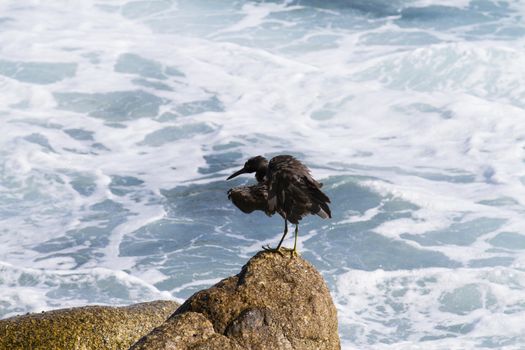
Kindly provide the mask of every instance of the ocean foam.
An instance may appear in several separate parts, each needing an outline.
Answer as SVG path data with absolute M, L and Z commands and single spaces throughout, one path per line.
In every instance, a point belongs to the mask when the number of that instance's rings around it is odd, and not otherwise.
M 0 240 L 0 317 L 88 303 L 123 304 L 157 298 L 183 299 L 233 273 L 264 244 L 276 244 L 284 226 L 279 216 L 268 218 L 262 213 L 242 214 L 226 200 L 227 189 L 254 181 L 245 176 L 226 183 L 225 179 L 251 156 L 290 153 L 304 161 L 332 199 L 332 221 L 309 217 L 300 224 L 299 246 L 304 256 L 320 269 L 332 290 L 339 312 L 341 338 L 345 349 L 467 348 L 484 347 L 513 349 L 523 347 L 523 295 L 525 166 L 525 129 L 522 120 L 525 77 L 523 1 L 435 1 L 431 0 L 361 1 L 298 1 L 240 2 L 118 0 L 108 4 L 96 0 L 74 3 L 1 2 L 0 35 Z

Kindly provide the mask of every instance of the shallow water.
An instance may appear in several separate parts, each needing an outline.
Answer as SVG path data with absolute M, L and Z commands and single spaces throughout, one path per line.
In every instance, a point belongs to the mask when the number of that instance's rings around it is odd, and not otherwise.
M 160 298 L 183 299 L 233 273 L 264 244 L 276 244 L 282 231 L 282 219 L 258 213 L 244 215 L 226 199 L 227 188 L 255 181 L 247 175 L 226 183 L 224 179 L 253 155 L 295 154 L 310 167 L 332 200 L 333 219 L 328 222 L 311 216 L 300 224 L 300 252 L 325 275 L 338 309 L 340 332 L 344 349 L 408 349 L 494 348 L 517 349 L 525 347 L 525 123 L 523 119 L 525 104 L 525 1 L 445 1 L 423 0 L 369 1 L 191 1 L 181 0 L 49 2 L 28 1 L 2 1 L 0 12 L 0 317 L 89 303 L 117 305 Z

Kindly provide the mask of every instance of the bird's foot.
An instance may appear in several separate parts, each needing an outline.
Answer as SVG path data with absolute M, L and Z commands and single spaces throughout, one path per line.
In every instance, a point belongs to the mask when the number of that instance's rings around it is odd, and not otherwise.
M 268 245 L 263 246 L 261 247 L 266 251 L 275 253 L 279 253 L 282 257 L 283 256 L 283 252 L 282 254 L 281 249 L 286 249 L 284 248 L 272 248 Z
M 295 257 L 299 256 L 299 254 L 297 250 L 295 249 L 286 248 L 282 247 L 276 248 L 272 248 L 268 245 L 264 246 L 261 247 L 266 251 L 271 252 L 278 253 L 282 256 L 284 256 L 283 252 L 290 252 L 292 258 Z

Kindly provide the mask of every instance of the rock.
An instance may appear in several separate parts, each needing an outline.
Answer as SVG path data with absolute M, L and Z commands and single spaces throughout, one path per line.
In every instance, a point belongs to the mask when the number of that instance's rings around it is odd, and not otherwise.
M 0 350 L 30 349 L 77 350 L 86 350 L 127 349 L 142 336 L 149 333 L 153 328 L 162 324 L 168 316 L 172 314 L 180 304 L 172 301 L 153 301 L 155 302 L 142 303 L 124 307 L 90 306 L 58 310 L 9 318 L 4 320 L 0 320 Z
M 313 266 L 300 257 L 291 258 L 289 254 L 282 255 L 269 252 L 260 252 L 246 264 L 238 275 L 224 279 L 212 287 L 194 294 L 162 325 L 136 343 L 130 350 L 204 349 L 229 350 L 239 349 L 264 350 L 284 349 L 319 350 L 340 349 L 336 311 L 328 289 L 323 279 Z
M 158 349 L 170 350 L 181 349 L 207 349 L 236 350 L 241 350 L 243 349 L 226 337 L 215 332 L 211 323 L 205 316 L 199 313 L 191 312 L 187 312 L 182 314 L 174 316 L 167 322 L 153 330 L 152 332 L 138 341 L 131 349 L 135 350 Z

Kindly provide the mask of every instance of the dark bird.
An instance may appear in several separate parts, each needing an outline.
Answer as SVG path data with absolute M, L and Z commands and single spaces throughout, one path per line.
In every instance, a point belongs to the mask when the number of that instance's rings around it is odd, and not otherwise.
M 308 168 L 291 155 L 280 155 L 273 158 L 269 162 L 262 156 L 252 157 L 245 163 L 244 167 L 227 178 L 230 179 L 245 173 L 254 173 L 259 184 L 234 188 L 228 192 L 228 196 L 236 206 L 244 212 L 249 213 L 255 210 L 261 210 L 272 216 L 276 211 L 285 219 L 285 226 L 283 235 L 278 245 L 274 250 L 263 246 L 265 250 L 279 251 L 283 241 L 288 232 L 288 221 L 295 225 L 295 237 L 293 254 L 297 254 L 297 241 L 299 221 L 308 214 L 318 215 L 324 219 L 331 218 L 331 212 L 328 206 L 330 199 L 321 190 L 322 184 L 313 179 Z

